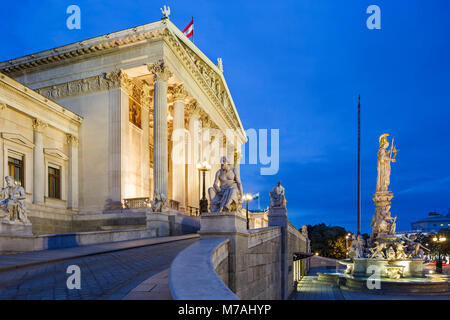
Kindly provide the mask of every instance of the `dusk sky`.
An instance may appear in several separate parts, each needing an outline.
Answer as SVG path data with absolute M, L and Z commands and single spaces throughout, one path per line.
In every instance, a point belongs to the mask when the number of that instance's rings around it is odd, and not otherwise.
M 383 132 L 393 135 L 398 149 L 397 162 L 393 163 L 390 189 L 394 192 L 391 213 L 398 218 L 398 230 L 409 230 L 411 222 L 425 216 L 429 211 L 448 212 L 450 205 L 450 37 L 449 0 L 421 1 L 346 0 L 238 1 L 76 1 L 18 1 L 5 3 L 0 15 L 0 26 L 4 31 L 0 57 L 2 61 L 159 20 L 161 16 L 160 8 L 165 4 L 171 7 L 171 21 L 182 30 L 194 15 L 195 43 L 214 63 L 219 56 L 223 58 L 224 74 L 245 129 L 280 129 L 280 169 L 277 175 L 261 176 L 259 165 L 242 165 L 241 172 L 245 192 L 261 193 L 261 206 L 266 207 L 269 201 L 268 192 L 280 179 L 286 190 L 289 218 L 297 226 L 320 223 L 339 225 L 356 232 L 357 98 L 361 93 L 362 125 L 362 232 L 370 232 L 369 224 L 375 208 L 371 199 L 375 190 L 378 138 Z M 66 7 L 76 3 L 81 9 L 81 30 L 69 30 L 66 26 Z M 366 7 L 374 4 L 381 8 L 381 30 L 368 30 Z

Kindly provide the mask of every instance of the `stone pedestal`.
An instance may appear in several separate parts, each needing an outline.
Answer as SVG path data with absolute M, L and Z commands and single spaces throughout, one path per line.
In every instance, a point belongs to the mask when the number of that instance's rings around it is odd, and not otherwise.
M 0 235 L 17 236 L 31 236 L 32 234 L 32 225 L 31 223 L 27 224 L 20 223 L 16 222 L 17 223 L 11 222 L 1 221 L 0 224 Z
M 287 286 L 288 280 L 287 247 L 287 234 L 288 222 L 287 211 L 286 207 L 270 207 L 268 217 L 268 227 L 274 227 L 276 226 L 281 227 L 281 292 L 281 299 L 286 299 L 288 294 L 288 290 Z M 292 259 L 291 257 L 288 258 Z
M 205 235 L 209 233 L 237 233 L 235 232 L 247 233 L 247 226 L 246 219 L 245 215 L 239 212 L 229 212 L 227 213 L 203 213 L 200 220 L 201 228 L 199 232 L 201 235 Z
M 249 234 L 247 228 L 247 223 L 245 215 L 240 212 L 229 212 L 227 213 L 203 213 L 201 217 L 200 224 L 201 229 L 198 233 L 201 235 L 201 239 L 213 237 L 220 238 L 227 238 L 230 240 L 229 247 L 229 272 L 228 287 L 239 296 L 245 292 L 248 281 L 248 253 L 248 238 Z
M 166 210 L 162 212 L 147 212 L 146 217 L 146 222 L 147 228 L 155 228 L 157 231 L 157 237 L 165 236 L 169 236 L 174 235 L 176 211 Z

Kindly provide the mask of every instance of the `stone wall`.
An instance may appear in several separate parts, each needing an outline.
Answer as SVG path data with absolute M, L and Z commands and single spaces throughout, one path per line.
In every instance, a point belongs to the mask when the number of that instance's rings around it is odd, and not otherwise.
M 245 221 L 237 213 L 234 219 L 231 214 L 223 214 L 219 215 L 207 214 L 202 216 L 200 233 L 201 239 L 198 244 L 193 245 L 182 252 L 171 265 L 171 286 L 172 294 L 175 299 L 193 299 L 206 300 L 211 299 L 211 292 L 222 291 L 222 296 L 215 294 L 216 299 L 230 299 L 235 296 L 245 300 L 262 300 L 284 299 L 288 297 L 294 288 L 292 269 L 294 253 L 303 252 L 309 252 L 308 239 L 291 224 L 287 222 L 287 230 L 283 231 L 283 226 L 278 226 L 249 230 L 245 230 Z M 207 261 L 211 261 L 209 269 L 200 272 L 195 268 L 180 268 L 188 265 L 192 262 L 193 256 L 197 256 L 196 266 L 201 264 L 200 258 Z M 217 288 L 207 282 L 207 278 L 214 279 Z M 221 280 L 220 285 L 210 273 L 212 272 Z M 227 287 L 229 291 L 223 292 L 223 285 Z M 205 279 L 203 275 L 204 271 L 209 275 Z M 228 239 L 226 246 L 222 240 Z M 283 246 L 283 239 L 287 239 L 285 244 Z M 201 294 L 196 287 L 200 287 Z M 284 256 L 286 261 L 282 262 Z
M 273 227 L 267 228 L 249 230 L 250 235 L 248 239 L 247 264 L 248 275 L 247 278 L 246 290 L 236 294 L 242 299 L 272 300 L 281 298 L 281 231 L 279 227 Z
M 288 229 L 287 238 L 287 258 L 288 256 L 287 263 L 287 280 L 288 284 L 286 288 L 288 297 L 291 294 L 295 287 L 293 276 L 293 257 L 294 253 L 302 252 L 303 253 L 309 253 L 310 249 L 309 248 L 309 239 L 304 236 L 295 226 L 288 222 L 287 231 Z M 308 258 L 306 268 L 309 269 L 309 264 Z

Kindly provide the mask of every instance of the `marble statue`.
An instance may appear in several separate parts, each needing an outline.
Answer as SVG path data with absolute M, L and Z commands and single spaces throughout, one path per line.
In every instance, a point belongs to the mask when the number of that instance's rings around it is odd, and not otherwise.
M 369 249 L 371 253 L 370 258 L 375 259 L 384 259 L 385 257 L 385 255 L 383 251 L 386 247 L 386 243 L 378 243 L 376 240 L 375 242 L 375 247 L 373 248 L 369 248 Z
M 387 249 L 386 254 L 386 258 L 389 260 L 395 260 L 396 258 L 396 253 L 392 246 L 389 246 L 389 249 Z
M 308 239 L 308 234 L 307 225 L 303 225 L 301 229 L 301 232 L 303 236 Z
M 6 187 L 0 190 L 0 218 L 2 218 L 2 222 L 15 223 L 30 224 L 27 215 L 27 211 L 25 203 L 26 197 L 25 189 L 21 186 L 16 184 L 14 180 L 11 176 L 6 176 L 5 179 L 6 183 Z
M 208 191 L 210 202 L 210 212 L 223 212 L 240 211 L 242 206 L 243 190 L 239 175 L 235 168 L 231 166 L 227 158 L 222 156 L 221 161 L 221 168 L 216 172 L 213 186 L 208 189 Z
M 286 208 L 286 201 L 287 203 L 285 196 L 285 190 L 283 186 L 281 186 L 281 181 L 278 181 L 277 186 L 274 187 L 269 193 L 271 199 L 270 206 L 273 208 L 281 207 L 282 208 Z
M 164 19 L 168 19 L 171 13 L 170 6 L 168 6 L 164 5 L 163 8 L 160 8 L 161 12 L 162 12 L 163 16 Z
M 167 207 L 167 198 L 164 193 L 159 193 L 161 194 L 155 193 L 154 198 L 151 202 L 151 208 L 152 212 L 160 212 L 164 211 Z
M 365 242 L 361 235 L 358 236 L 352 235 L 352 241 L 351 245 L 348 249 L 348 257 L 352 259 L 355 258 L 360 258 L 364 257 L 364 248 Z
M 393 143 L 389 152 L 387 150 L 389 143 L 387 139 L 388 134 L 385 133 L 380 136 L 379 141 L 379 145 L 377 167 L 377 173 L 378 171 L 377 180 L 376 191 L 381 192 L 388 191 L 388 189 L 390 182 L 391 166 L 391 162 L 396 162 L 395 157 L 397 152 Z M 393 157 L 390 155 L 393 154 Z
M 394 245 L 396 245 L 396 259 L 398 260 L 402 260 L 407 258 L 407 255 L 405 251 L 405 247 L 406 249 L 407 247 L 402 240 Z

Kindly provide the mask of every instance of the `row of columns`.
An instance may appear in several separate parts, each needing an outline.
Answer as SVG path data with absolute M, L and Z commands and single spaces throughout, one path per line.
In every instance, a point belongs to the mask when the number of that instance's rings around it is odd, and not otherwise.
M 174 102 L 173 109 L 173 130 L 177 133 L 177 137 L 172 139 L 177 139 L 176 157 L 180 159 L 185 159 L 189 156 L 188 164 L 177 162 L 173 163 L 172 182 L 172 198 L 180 203 L 181 207 L 186 208 L 186 206 L 198 207 L 200 196 L 200 180 L 198 170 L 196 166 L 199 162 L 205 160 L 202 151 L 206 148 L 209 141 L 201 141 L 202 121 L 200 118 L 200 108 L 196 102 L 189 105 L 189 111 L 188 131 L 192 142 L 189 144 L 190 150 L 185 150 L 184 135 L 180 137 L 179 133 L 185 131 L 185 101 L 187 94 L 182 84 L 173 89 Z M 162 61 L 148 65 L 149 72 L 153 73 L 154 81 L 154 123 L 153 127 L 154 147 L 154 194 L 164 194 L 167 199 L 169 193 L 168 186 L 168 127 L 167 123 L 168 109 L 167 99 L 168 87 L 167 81 L 171 77 L 172 73 L 164 62 Z M 226 155 L 231 162 L 234 162 L 234 149 L 228 149 Z M 220 165 L 212 165 L 212 176 L 220 166 Z M 183 138 L 181 144 L 178 139 Z
M 38 204 L 44 204 L 45 186 L 46 172 L 44 156 L 43 133 L 48 124 L 38 119 L 33 119 L 33 138 L 34 142 L 33 159 L 33 203 Z M 72 135 L 68 134 L 66 136 L 67 140 L 66 141 L 69 145 L 68 176 L 68 183 L 67 206 L 70 209 L 78 209 L 78 138 Z

